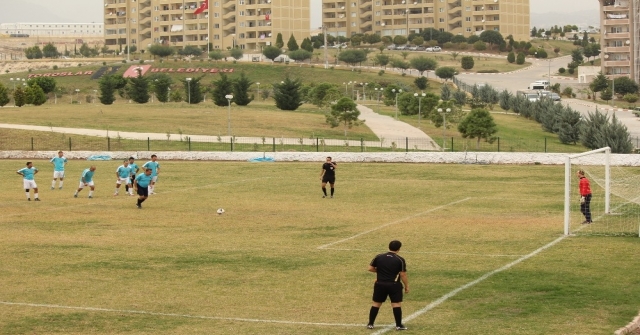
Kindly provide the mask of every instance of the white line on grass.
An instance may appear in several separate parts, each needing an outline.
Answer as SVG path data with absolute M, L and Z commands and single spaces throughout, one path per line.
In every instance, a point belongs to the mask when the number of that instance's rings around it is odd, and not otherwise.
M 352 324 L 330 323 L 310 322 L 292 321 L 245 318 L 222 317 L 191 315 L 187 314 L 167 313 L 153 312 L 137 310 L 125 310 L 91 307 L 69 306 L 46 304 L 23 303 L 0 301 L 1 305 L 19 306 L 43 308 L 60 309 L 77 310 L 97 312 L 105 312 L 118 313 L 135 314 L 157 316 L 199 319 L 211 320 L 232 321 L 262 323 L 270 323 L 296 325 L 311 325 L 318 326 L 341 327 L 364 327 L 364 324 Z
M 366 234 L 379 230 L 388 226 L 400 223 L 423 215 L 434 211 L 466 201 L 471 200 L 471 196 L 463 199 L 456 201 L 443 205 L 418 213 L 414 214 L 398 220 L 390 222 L 369 230 L 365 231 L 344 239 L 327 244 L 317 247 L 317 249 L 326 249 L 327 247 L 351 240 Z
M 415 251 L 409 251 L 403 250 L 402 253 L 405 254 L 419 254 L 442 255 L 465 256 L 490 257 L 520 257 L 525 256 L 520 254 L 489 254 L 467 253 L 445 252 L 437 252 Z M 354 249 L 344 248 L 331 248 L 327 247 L 322 249 L 324 250 L 347 251 L 375 252 L 377 250 Z

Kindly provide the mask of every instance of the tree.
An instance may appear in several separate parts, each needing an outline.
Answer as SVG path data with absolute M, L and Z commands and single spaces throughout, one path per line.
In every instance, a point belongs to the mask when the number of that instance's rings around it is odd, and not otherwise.
M 336 104 L 332 105 L 330 113 L 326 114 L 326 122 L 333 128 L 338 126 L 343 123 L 344 127 L 344 132 L 345 138 L 347 135 L 347 130 L 353 127 L 362 124 L 364 121 L 357 120 L 360 113 L 355 102 L 348 97 L 344 97 L 338 100 Z
M 180 80 L 183 84 L 183 86 L 186 98 L 185 99 L 188 103 L 193 104 L 197 104 L 203 101 L 203 95 L 200 82 L 204 75 L 203 76 L 191 78 L 191 80 L 187 82 L 186 78 Z
M 445 82 L 445 84 L 441 86 L 441 94 L 440 96 L 441 100 L 446 101 L 450 100 L 452 97 L 452 92 L 450 87 Z
M 351 49 L 348 50 L 343 51 L 338 55 L 338 59 L 352 66 L 354 66 L 359 63 L 366 61 L 367 57 L 367 53 L 363 50 Z
M 87 43 L 82 43 L 81 48 L 80 46 L 79 53 L 84 57 L 90 57 L 91 55 L 91 50 Z
M 329 105 L 337 101 L 342 95 L 342 91 L 338 89 L 335 85 L 328 83 L 320 83 L 312 88 L 309 92 L 307 96 L 307 100 L 311 103 L 319 107 L 324 107 Z
M 500 32 L 493 30 L 485 30 L 479 36 L 480 40 L 486 43 L 489 43 L 492 50 L 494 45 L 499 45 L 505 41 L 500 33 Z
M 239 48 L 235 47 L 237 48 L 232 48 L 229 52 L 230 56 L 234 58 L 236 60 L 240 60 L 243 56 L 243 50 Z
M 148 102 L 150 98 L 149 89 L 149 81 L 147 77 L 142 76 L 142 72 L 138 70 L 138 77 L 129 78 L 129 83 L 128 92 L 131 99 L 137 103 L 143 104 Z
M 467 93 L 459 88 L 458 89 L 457 91 L 453 92 L 452 97 L 455 104 L 461 106 L 465 105 L 465 104 L 467 100 Z
M 216 62 L 224 58 L 224 55 L 222 51 L 220 50 L 214 50 L 210 52 L 208 56 L 209 58 L 215 60 Z
M 278 33 L 276 38 L 275 47 L 279 49 L 282 49 L 284 45 L 282 33 Z
M 375 59 L 376 63 L 385 68 L 386 70 L 386 66 L 389 64 L 390 58 L 388 55 L 385 55 L 381 53 L 382 54 L 379 54 L 375 55 Z
M 409 69 L 410 65 L 410 63 L 406 61 L 398 59 L 394 59 L 391 61 L 391 65 L 392 67 L 401 69 L 404 74 L 405 69 L 406 70 Z
M 613 94 L 611 89 L 608 87 L 603 90 L 602 90 L 600 98 L 605 101 L 609 101 L 613 98 Z
M 506 111 L 511 110 L 512 106 L 513 95 L 506 89 L 499 94 L 499 107 Z
M 422 37 L 418 36 L 419 37 L 414 37 L 412 41 L 411 41 L 414 45 L 419 46 L 420 46 L 424 44 L 424 39 Z
M 407 43 L 407 38 L 404 36 L 400 35 L 396 35 L 393 39 L 393 43 L 397 45 L 403 45 Z
M 614 85 L 615 91 L 614 93 L 619 95 L 634 94 L 638 93 L 639 88 L 637 83 L 632 79 L 628 77 L 620 77 L 614 79 Z
M 40 59 L 43 57 L 43 53 L 39 46 L 33 46 L 35 47 L 27 48 L 25 50 L 25 57 L 28 59 Z
M 168 75 L 163 73 L 159 73 L 153 77 L 153 84 L 154 92 L 157 98 L 160 102 L 164 103 L 168 102 L 169 96 L 169 89 L 172 83 L 172 78 Z
M 520 65 L 524 64 L 525 60 L 525 54 L 521 52 L 517 55 L 516 62 L 516 64 Z
M 362 42 L 362 37 L 361 39 L 360 35 L 355 35 L 351 37 L 351 45 L 354 46 L 359 46 Z
M 582 51 L 580 48 L 575 48 L 577 49 L 572 50 L 571 57 L 572 57 L 572 61 L 577 63 L 578 64 L 582 64 L 584 61 L 584 59 Z
M 40 87 L 44 92 L 46 94 L 53 92 L 56 88 L 56 82 L 54 78 L 48 77 L 35 77 L 37 78 L 32 78 L 26 81 L 28 86 L 32 86 L 36 85 Z
M 514 63 L 516 60 L 515 53 L 512 51 L 508 53 L 507 60 L 510 63 Z
M 179 50 L 178 49 L 178 54 L 184 56 L 199 56 L 203 53 L 202 49 L 196 46 L 192 45 L 188 45 L 183 48 Z
M 479 149 L 480 142 L 481 138 L 490 143 L 492 143 L 494 139 L 493 135 L 498 131 L 496 123 L 490 113 L 484 109 L 473 109 L 461 122 L 458 126 L 458 131 L 462 134 L 463 138 L 477 138 L 476 149 Z
M 102 104 L 109 105 L 113 104 L 115 100 L 115 93 L 118 86 L 118 80 L 115 75 L 104 75 L 99 81 L 100 94 L 99 99 Z
M 435 70 L 437 66 L 437 62 L 434 59 L 425 57 L 426 56 L 420 56 L 415 58 L 411 59 L 410 63 L 412 68 L 416 69 L 419 72 L 420 76 L 423 76 L 423 73 L 427 71 L 431 71 Z
M 0 107 L 3 107 L 9 103 L 10 101 L 8 90 L 5 86 L 0 83 Z
M 556 132 L 561 143 L 566 144 L 575 144 L 579 141 L 580 135 L 580 124 L 581 116 L 579 112 L 575 111 L 568 107 L 564 107 L 562 111 L 558 116 L 556 123 Z
M 304 49 L 299 49 L 294 51 L 290 51 L 288 54 L 289 57 L 295 61 L 300 62 L 307 60 L 312 58 L 313 54 L 310 52 Z
M 274 99 L 278 108 L 282 110 L 295 110 L 302 105 L 302 98 L 300 93 L 301 83 L 299 79 L 293 80 L 288 77 L 288 75 L 282 83 L 277 83 L 273 85 L 274 89 Z
M 155 44 L 148 48 L 149 53 L 150 53 L 155 56 L 162 58 L 170 56 L 174 54 L 175 53 L 175 49 L 170 46 L 167 46 L 159 44 Z
M 531 37 L 536 37 L 537 35 L 537 28 L 534 26 L 531 30 L 530 38 Z
M 417 78 L 414 81 L 414 83 L 418 89 L 422 90 L 426 90 L 428 87 L 428 80 L 426 77 L 422 76 Z
M 638 96 L 637 94 L 633 94 L 627 93 L 629 94 L 625 94 L 623 98 L 625 101 L 631 104 L 632 104 L 638 101 Z
M 43 54 L 44 57 L 49 58 L 57 58 L 59 55 L 59 53 L 57 49 L 52 43 L 49 43 L 45 45 L 42 50 Z
M 22 88 L 18 86 L 14 91 L 13 96 L 14 98 L 14 102 L 15 106 L 20 107 L 24 106 L 26 103 L 26 96 L 25 92 Z
M 302 44 L 301 42 L 300 48 L 309 52 L 312 53 L 314 48 L 309 38 L 304 38 Z
M 292 33 L 287 43 L 287 47 L 289 51 L 295 51 L 299 49 L 299 46 L 293 34 Z
M 237 105 L 241 106 L 245 106 L 255 99 L 253 96 L 249 97 L 248 93 L 250 88 L 253 83 L 246 76 L 243 71 L 239 78 L 233 82 L 234 101 Z
M 596 93 L 605 90 L 609 85 L 608 79 L 604 75 L 601 71 L 598 74 L 589 85 L 589 88 L 594 92 L 594 96 L 593 98 L 595 101 L 596 97 Z
M 455 68 L 451 67 L 441 67 L 436 70 L 435 74 L 440 78 L 445 80 L 446 81 L 453 78 L 456 74 L 456 72 Z
M 626 126 L 619 122 L 614 113 L 610 119 L 608 114 L 603 114 L 596 110 L 593 114 L 589 112 L 587 117 L 584 121 L 584 124 L 581 129 L 580 138 L 580 142 L 586 147 L 590 149 L 596 149 L 609 146 L 613 153 L 630 153 L 633 148 L 630 135 Z
M 226 74 L 221 73 L 218 80 L 213 81 L 212 99 L 215 105 L 220 106 L 228 106 L 228 101 L 226 95 L 233 93 L 234 83 L 230 80 Z M 236 100 L 234 96 L 234 101 Z
M 466 70 L 472 69 L 474 66 L 474 60 L 472 56 L 465 56 L 461 58 L 461 67 Z
M 275 46 L 267 46 L 263 48 L 263 55 L 267 58 L 273 61 L 279 56 L 282 54 L 281 48 L 279 48 Z

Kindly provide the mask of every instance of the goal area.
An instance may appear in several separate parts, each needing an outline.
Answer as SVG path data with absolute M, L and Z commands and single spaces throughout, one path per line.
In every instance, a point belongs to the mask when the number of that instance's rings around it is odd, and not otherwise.
M 583 153 L 567 156 L 565 164 L 564 235 L 571 235 L 634 236 L 640 236 L 640 172 L 638 168 L 625 167 L 611 164 L 611 149 L 606 147 Z M 591 201 L 582 204 L 579 189 L 579 179 L 577 174 L 580 170 L 584 171 L 586 177 L 589 181 L 592 194 Z M 586 223 L 586 211 L 590 212 L 592 223 Z

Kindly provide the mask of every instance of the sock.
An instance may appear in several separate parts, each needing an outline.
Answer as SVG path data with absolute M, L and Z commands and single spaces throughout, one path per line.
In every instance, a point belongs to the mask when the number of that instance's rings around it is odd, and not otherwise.
M 52 182 L 51 187 L 54 188 L 55 186 L 56 181 L 55 178 Z
M 331 191 L 331 196 L 335 195 L 334 194 L 334 189 L 332 186 Z
M 60 188 L 64 187 L 63 186 L 63 180 L 60 180 L 59 185 Z
M 379 307 L 372 306 L 370 310 L 369 317 L 369 323 L 367 324 L 373 325 L 379 311 Z
M 139 200 L 140 202 L 141 203 L 145 201 L 147 199 L 145 198 Z
M 149 186 L 149 193 L 154 193 L 154 186 Z
M 93 191 L 89 191 L 89 196 L 90 198 L 93 194 Z
M 129 186 L 127 185 L 125 185 L 125 191 L 129 192 L 127 191 L 129 191 Z
M 28 190 L 24 193 L 26 194 L 26 198 L 29 199 L 30 199 L 30 194 Z
M 142 203 L 141 199 L 138 199 L 137 201 L 137 205 L 140 205 Z
M 77 190 L 74 194 L 74 195 L 78 195 L 78 191 Z
M 38 193 L 34 193 L 34 199 L 38 199 L 39 197 Z
M 322 190 L 325 196 L 327 195 L 327 192 L 325 187 L 323 187 Z
M 402 326 L 402 308 L 400 307 L 394 307 L 393 309 L 393 313 L 396 324 L 396 326 Z
M 115 188 L 115 194 L 118 194 L 119 192 L 119 188 Z

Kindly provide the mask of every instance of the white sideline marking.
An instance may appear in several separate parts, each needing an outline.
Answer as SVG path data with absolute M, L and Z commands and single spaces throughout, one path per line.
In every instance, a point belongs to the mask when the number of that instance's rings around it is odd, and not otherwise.
M 555 240 L 516 260 L 495 270 L 491 271 L 472 281 L 451 291 L 423 308 L 413 313 L 407 317 L 403 318 L 403 322 L 408 322 L 418 317 L 443 303 L 450 298 L 456 295 L 462 291 L 481 282 L 495 274 L 502 272 L 532 257 L 556 244 L 566 238 L 567 236 L 563 235 Z M 387 326 L 384 328 L 372 334 L 377 335 L 383 334 L 393 329 L 396 326 Z
M 0 301 L 2 305 L 20 306 L 46 308 L 58 309 L 81 310 L 85 311 L 136 314 L 156 316 L 173 317 L 199 319 L 212 320 L 233 321 L 244 322 L 267 323 L 298 325 L 311 325 L 320 326 L 343 327 L 365 327 L 365 324 L 352 324 L 330 323 L 309 322 L 278 320 L 272 320 L 245 318 L 219 317 L 211 316 L 204 316 L 184 314 L 152 312 L 136 310 L 124 310 L 103 308 L 89 307 L 69 306 L 46 304 L 22 303 Z
M 417 213 L 395 221 L 387 223 L 372 229 L 365 231 L 344 239 L 327 244 L 317 247 L 317 249 L 325 249 L 330 246 L 351 240 L 361 236 L 372 232 L 386 227 L 392 225 L 397 224 L 402 222 L 437 210 L 469 200 L 472 198 L 468 197 L 466 198 L 436 207 L 423 212 Z
M 520 254 L 487 254 L 467 253 L 445 252 L 437 252 L 415 251 L 409 251 L 403 250 L 402 253 L 405 254 L 423 254 L 442 255 L 465 256 L 490 257 L 520 257 L 525 256 Z M 374 252 L 377 250 L 354 249 L 344 248 L 323 248 L 323 250 L 349 251 Z

